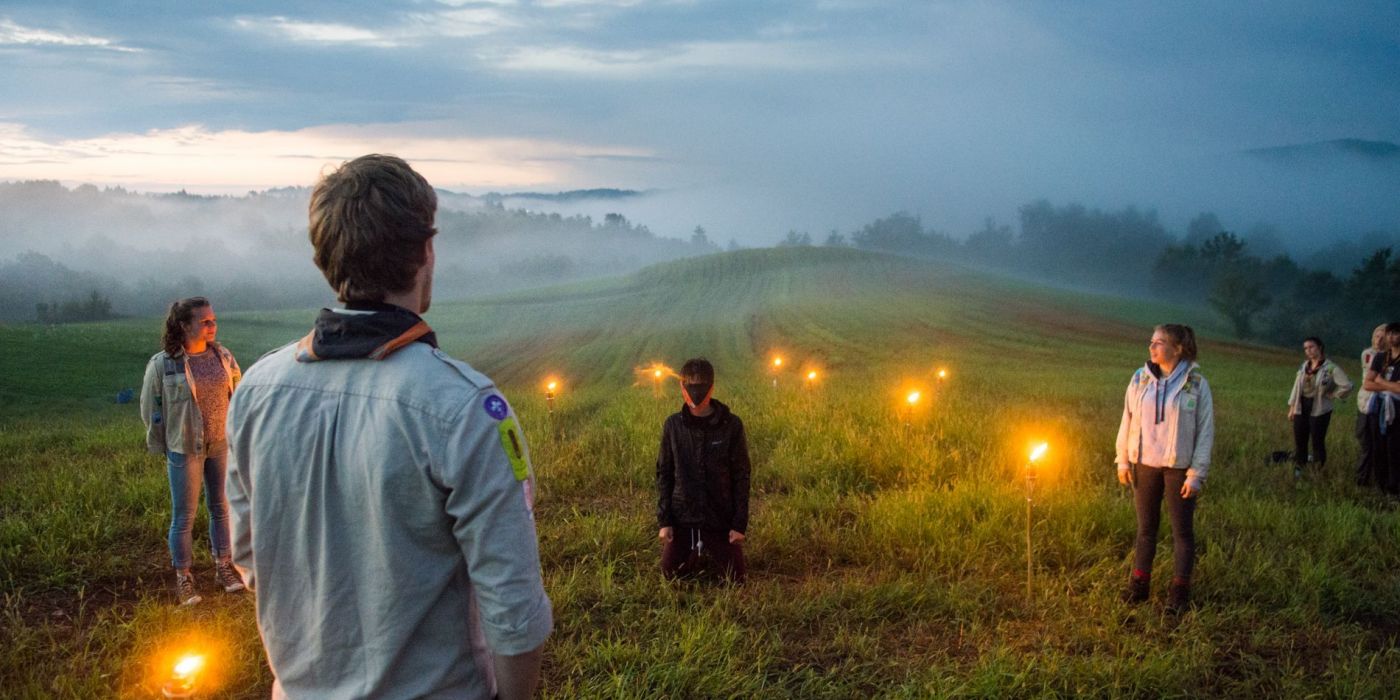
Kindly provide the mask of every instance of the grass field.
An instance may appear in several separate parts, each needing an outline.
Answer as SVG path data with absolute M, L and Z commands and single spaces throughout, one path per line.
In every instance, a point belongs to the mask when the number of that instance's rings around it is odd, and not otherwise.
M 428 315 L 446 349 L 494 377 L 515 404 L 529 437 L 540 487 L 537 506 L 542 562 L 558 625 L 545 651 L 544 697 L 855 697 L 1046 696 L 1393 697 L 1400 681 L 1400 516 L 1395 503 L 1351 486 L 1353 401 L 1342 401 L 1333 422 L 1328 470 L 1299 482 L 1263 457 L 1290 444 L 1284 406 L 1298 354 L 1230 342 L 1214 324 L 1162 306 L 1043 290 L 946 267 L 842 250 L 749 250 L 663 265 L 629 277 L 468 303 L 443 303 Z M 0 325 L 0 588 L 3 600 L 0 694 L 16 697 L 155 697 L 163 663 L 184 645 L 213 649 L 212 697 L 266 697 L 271 679 L 262 657 L 250 598 L 214 592 L 202 520 L 196 527 L 197 572 L 207 602 L 186 610 L 174 604 L 164 540 L 170 509 L 162 460 L 145 453 L 135 406 L 111 403 L 120 387 L 134 387 L 159 338 L 158 318 L 52 328 Z M 1117 601 L 1133 537 L 1132 503 L 1113 478 L 1113 443 L 1127 378 L 1145 357 L 1152 322 L 1183 319 L 1197 322 L 1204 339 L 1201 362 L 1215 394 L 1218 432 L 1214 465 L 1196 518 L 1200 549 L 1193 611 L 1177 619 L 1161 612 L 1162 575 L 1149 605 L 1130 609 Z M 691 355 L 707 355 L 720 372 L 717 392 L 747 423 L 754 466 L 747 586 L 667 585 L 658 572 L 653 482 L 660 423 L 680 402 L 669 383 L 660 397 L 633 369 L 657 360 L 675 366 Z M 221 314 L 221 338 L 248 368 L 262 352 L 305 334 L 312 313 Z M 1035 500 L 1035 595 L 1025 595 L 1023 454 L 1037 437 L 1051 442 L 1051 454 Z M 565 383 L 553 420 L 546 418 L 541 381 L 552 373 Z M 1328 339 L 1353 377 L 1361 339 Z M 900 414 L 899 399 L 917 387 L 928 399 L 914 412 Z M 774 352 L 789 360 L 775 390 L 767 363 Z M 822 374 L 807 387 L 793 370 L 811 364 Z M 1170 543 L 1159 550 L 1158 572 L 1169 571 Z

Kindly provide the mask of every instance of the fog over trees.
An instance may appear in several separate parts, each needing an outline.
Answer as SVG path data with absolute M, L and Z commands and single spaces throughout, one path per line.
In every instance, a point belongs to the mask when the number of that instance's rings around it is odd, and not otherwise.
M 1244 237 L 1228 229 L 1214 213 L 1204 212 L 1194 217 L 1180 236 L 1169 231 L 1159 222 L 1155 211 L 1128 207 L 1115 212 L 1092 209 L 1076 204 L 1057 206 L 1042 199 L 1020 207 L 1018 229 L 990 220 L 962 241 L 924 226 L 920 218 L 902 211 L 876 220 L 853 232 L 850 237 L 857 247 L 969 263 L 1061 285 L 1210 308 L 1229 321 L 1239 337 L 1292 346 L 1310 335 L 1364 342 L 1376 324 L 1394 320 L 1400 298 L 1400 234 L 1374 230 L 1352 240 L 1340 240 L 1298 262 L 1283 250 L 1267 225 L 1255 224 Z M 805 233 L 790 232 L 776 245 L 800 245 L 809 240 Z M 844 245 L 841 233 L 828 236 L 829 245 Z
M 0 321 L 67 321 L 96 319 L 111 315 L 159 314 L 174 299 L 199 293 L 212 297 L 223 310 L 301 307 L 334 303 L 330 290 L 312 263 L 305 221 L 309 189 L 289 188 L 231 197 L 134 193 L 119 188 L 67 187 L 51 180 L 0 184 L 0 281 Z M 621 274 L 655 262 L 720 250 L 702 234 L 681 240 L 656 236 L 645 226 L 614 212 L 597 221 L 585 216 L 565 216 L 507 208 L 499 195 L 474 196 L 441 191 L 437 220 L 435 293 L 441 298 L 458 298 L 584 278 Z M 626 198 L 627 192 L 600 189 L 577 196 L 605 199 Z M 532 197 L 566 197 L 572 193 Z

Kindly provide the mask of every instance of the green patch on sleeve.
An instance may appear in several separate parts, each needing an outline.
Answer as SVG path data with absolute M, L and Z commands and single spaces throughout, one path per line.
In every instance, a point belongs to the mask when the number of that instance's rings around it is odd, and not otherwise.
M 513 415 L 497 423 L 503 449 L 511 464 L 514 476 L 519 482 L 527 479 L 529 474 L 528 463 L 525 454 L 520 428 Z

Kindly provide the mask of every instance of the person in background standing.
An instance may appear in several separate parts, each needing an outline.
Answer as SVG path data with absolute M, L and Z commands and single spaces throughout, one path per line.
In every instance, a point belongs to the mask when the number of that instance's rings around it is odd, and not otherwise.
M 191 297 L 171 303 L 165 322 L 161 350 L 150 359 L 145 370 L 140 403 L 148 450 L 166 458 L 173 512 L 167 542 L 176 576 L 177 593 L 182 606 L 200 602 L 192 573 L 192 531 L 200 493 L 203 486 L 209 513 L 209 533 L 217 583 L 227 592 L 241 591 L 245 586 L 232 564 L 228 499 L 225 493 L 228 447 L 224 429 L 229 402 L 242 376 L 234 355 L 216 341 L 218 326 L 212 305 L 204 297 Z
M 1390 322 L 1385 327 L 1384 351 L 1376 352 L 1366 372 L 1362 388 L 1373 393 L 1368 408 L 1368 432 L 1371 442 L 1371 464 L 1377 485 L 1386 493 L 1400 496 L 1400 426 L 1395 420 L 1400 401 L 1400 322 Z
M 1295 478 L 1301 477 L 1304 465 L 1311 461 L 1318 463 L 1320 468 L 1325 466 L 1327 455 L 1325 443 L 1334 401 L 1345 397 L 1354 386 L 1342 369 L 1326 357 L 1325 346 L 1321 338 L 1309 337 L 1303 341 L 1305 359 L 1297 373 L 1288 402 L 1288 414 L 1293 429 L 1295 448 L 1294 454 Z M 1311 440 L 1311 459 L 1308 451 Z
M 1357 391 L 1358 414 L 1355 425 L 1355 434 L 1359 447 L 1359 457 L 1356 469 L 1357 484 L 1364 487 L 1374 484 L 1373 466 L 1371 462 L 1371 439 L 1368 432 L 1368 418 L 1369 406 L 1373 393 L 1362 388 Z M 1363 380 L 1374 357 L 1385 349 L 1385 324 L 1381 324 L 1374 329 L 1371 339 L 1371 345 L 1361 353 L 1361 368 Z

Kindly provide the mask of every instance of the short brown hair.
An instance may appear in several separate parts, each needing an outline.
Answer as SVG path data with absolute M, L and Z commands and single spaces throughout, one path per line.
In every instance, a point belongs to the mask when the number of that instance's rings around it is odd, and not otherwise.
M 311 195 L 309 207 L 309 237 L 314 250 L 314 261 L 342 302 L 383 300 L 387 295 L 408 290 L 426 259 L 424 243 L 436 233 L 434 226 L 437 196 L 427 181 L 399 157 L 372 153 L 344 163 L 337 170 L 321 178 Z

